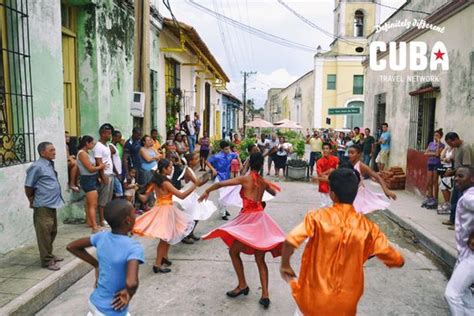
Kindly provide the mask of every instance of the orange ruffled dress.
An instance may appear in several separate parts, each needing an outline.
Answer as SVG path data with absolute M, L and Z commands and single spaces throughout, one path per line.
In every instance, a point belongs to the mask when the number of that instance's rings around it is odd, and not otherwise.
M 264 212 L 264 208 L 261 201 L 254 201 L 244 196 L 243 187 L 239 192 L 243 202 L 243 207 L 239 215 L 229 222 L 214 230 L 202 237 L 205 240 L 220 237 L 230 248 L 236 239 L 248 247 L 243 252 L 249 255 L 254 254 L 256 250 L 266 251 L 270 251 L 274 257 L 280 256 L 282 245 L 285 240 L 285 234 L 269 215 Z M 259 175 L 255 173 L 251 173 L 255 181 Z
M 192 217 L 173 206 L 172 193 L 165 196 L 159 197 L 154 207 L 149 211 L 137 218 L 133 229 L 133 233 L 140 236 L 154 238 L 158 238 L 172 245 L 178 243 L 192 232 L 195 223 Z

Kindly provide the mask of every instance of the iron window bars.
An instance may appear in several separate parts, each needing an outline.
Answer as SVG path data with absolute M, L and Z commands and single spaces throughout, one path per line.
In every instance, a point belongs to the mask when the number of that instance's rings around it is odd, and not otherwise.
M 35 157 L 34 123 L 33 116 L 33 99 L 31 79 L 31 66 L 29 36 L 28 7 L 28 0 L 0 0 L 0 49 L 1 53 L 0 70 L 0 168 L 34 161 Z

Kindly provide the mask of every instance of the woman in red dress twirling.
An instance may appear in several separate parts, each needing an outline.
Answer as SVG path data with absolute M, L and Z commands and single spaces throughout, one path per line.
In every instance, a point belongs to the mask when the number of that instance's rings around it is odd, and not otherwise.
M 281 248 L 285 238 L 285 234 L 269 215 L 264 212 L 264 206 L 262 199 L 265 190 L 275 196 L 278 187 L 264 180 L 259 174 L 259 172 L 263 165 L 263 157 L 261 153 L 253 153 L 250 158 L 250 164 L 251 172 L 248 176 L 244 176 L 216 183 L 208 188 L 199 199 L 201 201 L 207 199 L 210 192 L 226 186 L 243 185 L 240 194 L 243 201 L 243 208 L 237 217 L 202 237 L 202 239 L 208 239 L 220 237 L 230 248 L 229 252 L 236 273 L 238 278 L 238 286 L 233 290 L 226 293 L 228 297 L 236 297 L 242 294 L 247 295 L 249 291 L 245 278 L 242 261 L 240 257 L 241 252 L 250 255 L 255 255 L 255 259 L 258 267 L 262 289 L 262 295 L 259 303 L 267 309 L 270 303 L 268 289 L 268 270 L 265 260 L 265 252 L 271 252 L 274 258 L 281 255 Z

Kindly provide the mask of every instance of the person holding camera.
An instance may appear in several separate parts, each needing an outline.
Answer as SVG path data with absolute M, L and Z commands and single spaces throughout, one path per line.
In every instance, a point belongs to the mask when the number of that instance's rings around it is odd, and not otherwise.
M 427 169 L 428 167 L 427 176 L 427 186 L 426 190 L 427 198 L 422 204 L 421 206 L 430 209 L 438 209 L 438 169 L 441 165 L 440 155 L 445 146 L 441 141 L 443 134 L 442 128 L 434 132 L 434 140 L 428 144 L 428 146 L 425 151 L 425 155 L 428 156 Z

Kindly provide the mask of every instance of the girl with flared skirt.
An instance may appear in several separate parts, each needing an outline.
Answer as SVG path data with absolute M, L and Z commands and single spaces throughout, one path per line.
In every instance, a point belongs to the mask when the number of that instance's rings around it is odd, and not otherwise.
M 360 161 L 362 149 L 360 145 L 353 145 L 348 149 L 349 161 L 353 168 L 359 172 L 361 179 L 356 198 L 353 203 L 354 207 L 357 212 L 365 214 L 378 210 L 386 209 L 390 204 L 389 199 L 396 200 L 396 194 L 389 190 L 381 177 L 369 167 Z M 381 186 L 384 194 L 377 193 L 370 190 L 364 183 L 364 177 L 366 176 L 375 179 Z
M 153 190 L 157 197 L 155 206 L 149 211 L 137 218 L 134 226 L 133 233 L 140 236 L 160 239 L 157 249 L 157 255 L 155 264 L 153 267 L 153 272 L 158 273 L 167 273 L 172 271 L 167 267 L 172 264 L 168 259 L 169 246 L 178 243 L 192 232 L 195 224 L 193 218 L 173 205 L 173 194 L 183 200 L 194 191 L 197 186 L 193 184 L 186 192 L 181 192 L 172 185 L 168 177 L 172 172 L 172 163 L 166 159 L 161 159 L 158 165 L 158 173 L 155 173 L 150 183 L 150 188 L 146 194 L 151 194 Z
M 242 261 L 240 257 L 241 252 L 250 255 L 254 255 L 258 267 L 262 289 L 262 294 L 259 303 L 267 309 L 270 304 L 268 285 L 268 270 L 265 260 L 265 256 L 266 252 L 271 252 L 274 257 L 280 256 L 282 245 L 285 239 L 285 234 L 269 215 L 265 213 L 262 198 L 265 192 L 275 195 L 279 188 L 263 179 L 259 174 L 259 172 L 263 165 L 263 157 L 261 153 L 256 153 L 251 155 L 250 160 L 250 165 L 251 171 L 249 175 L 236 178 L 216 183 L 207 189 L 200 198 L 199 201 L 206 200 L 210 192 L 223 187 L 241 185 L 240 195 L 243 203 L 242 209 L 237 217 L 202 237 L 204 240 L 220 237 L 230 248 L 229 252 L 238 280 L 238 284 L 236 288 L 226 293 L 226 295 L 233 298 L 242 294 L 247 295 L 249 291 L 244 273 Z

